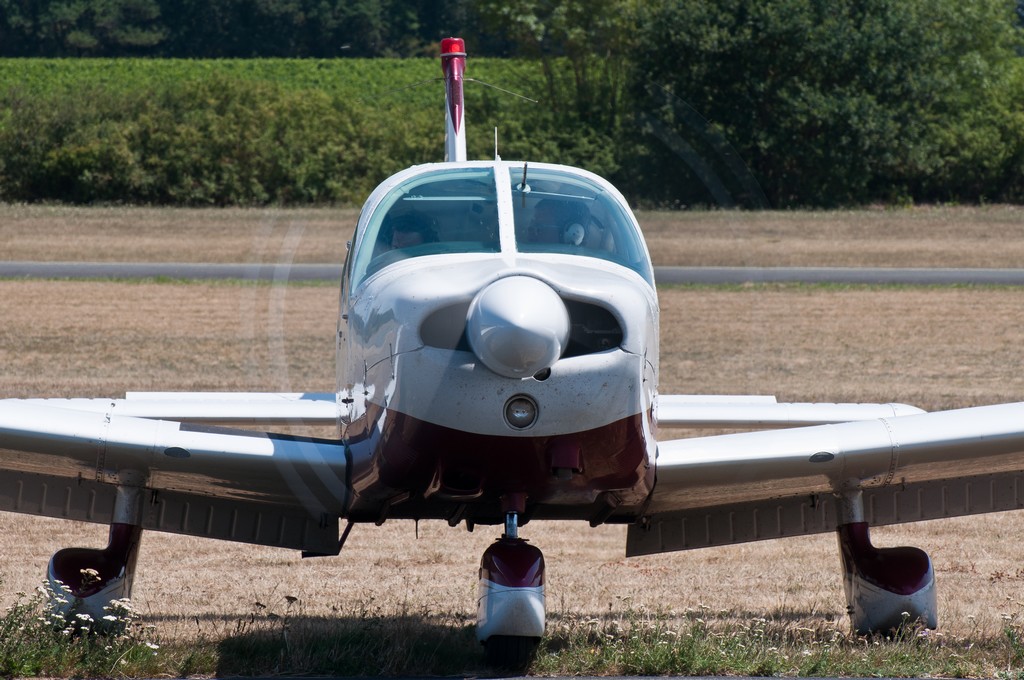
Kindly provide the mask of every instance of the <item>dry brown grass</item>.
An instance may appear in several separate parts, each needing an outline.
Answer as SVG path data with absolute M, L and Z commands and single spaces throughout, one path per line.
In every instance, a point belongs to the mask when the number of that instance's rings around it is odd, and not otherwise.
M 928 207 L 830 212 L 639 212 L 638 217 L 657 265 L 720 266 L 895 266 L 918 267 L 1019 267 L 1024 260 L 1024 207 L 993 206 L 984 208 Z M 340 263 L 358 217 L 355 209 L 189 209 L 0 205 L 0 258 L 18 261 L 263 262 Z
M 1016 400 L 1024 398 L 1024 377 L 1018 369 L 1024 340 L 1024 291 L 1013 289 L 767 287 L 742 289 L 662 289 L 662 391 L 776 394 L 787 400 L 895 400 L 936 408 Z M 0 396 L 115 396 L 127 389 L 181 389 L 330 390 L 333 386 L 333 339 L 338 294 L 333 287 L 30 281 L 1 281 L 0 286 Z M 470 534 L 442 523 L 421 523 L 417 540 L 413 523 L 391 522 L 382 527 L 358 526 L 340 557 L 302 560 L 293 552 L 151 533 L 144 538 L 135 590 L 137 603 L 163 636 L 226 635 L 260 603 L 283 611 L 285 595 L 298 597 L 302 614 L 320 616 L 433 611 L 468 617 L 473 615 L 478 557 L 498 532 L 485 526 Z M 534 523 L 522 533 L 545 551 L 548 563 L 549 613 L 596 617 L 637 607 L 676 612 L 704 606 L 713 618 L 767 616 L 809 625 L 846 627 L 835 539 L 829 535 L 624 560 L 624 528 Z M 1018 513 L 919 524 L 876 531 L 880 544 L 916 544 L 931 552 L 938 573 L 942 627 L 958 635 L 999 633 L 1003 613 L 1019 612 L 1024 577 L 1017 548 L 1024 518 Z M 106 528 L 0 513 L 0 605 L 41 581 L 49 555 L 68 545 L 101 545 Z M 260 258 L 275 257 L 273 245 Z
M 994 206 L 986 208 L 932 207 L 827 212 L 646 212 L 638 215 L 656 265 L 721 266 L 867 266 L 894 267 L 1020 267 L 1024 259 L 1024 208 L 1013 206 Z
M 742 291 L 663 290 L 663 385 L 668 391 L 777 393 L 788 399 L 902 400 L 934 407 L 1020 398 L 1024 386 L 1013 355 L 1024 343 L 1020 312 L 1023 293 L 1013 290 L 832 290 L 786 288 Z M 3 396 L 117 395 L 125 389 L 331 389 L 335 291 L 330 287 L 291 287 L 114 283 L 4 282 L 0 284 L 0 363 L 4 366 Z M 476 560 L 497 531 L 484 527 L 471 534 L 440 523 L 421 523 L 419 540 L 411 523 L 395 522 L 380 528 L 358 526 L 340 558 L 302 560 L 291 552 L 152 533 L 145 538 L 136 587 L 138 604 L 164 635 L 226 634 L 260 602 L 282 610 L 286 594 L 300 598 L 304 615 L 438 610 L 469 617 L 474 609 Z M 632 606 L 677 611 L 703 606 L 738 617 L 769 615 L 816 625 L 830 620 L 845 626 L 835 540 L 825 536 L 628 560 L 622 557 L 623 528 L 536 523 L 526 526 L 525 535 L 545 550 L 549 566 L 549 611 L 595 617 Z M 1017 514 L 931 523 L 876 532 L 884 543 L 906 541 L 929 549 L 938 569 L 944 625 L 953 632 L 999 631 L 1002 613 L 1014 610 L 1024 581 L 1015 547 L 1024 523 Z M 37 584 L 53 551 L 73 544 L 100 545 L 106 537 L 103 527 L 0 514 L 0 567 L 6 596 Z
M 342 262 L 345 254 L 345 242 L 352 237 L 358 215 L 355 209 L 293 209 L 285 210 L 233 208 L 211 209 L 48 206 L 0 204 L 0 258 L 13 261 L 139 262 L 210 262 L 233 263 L 265 262 L 326 263 Z

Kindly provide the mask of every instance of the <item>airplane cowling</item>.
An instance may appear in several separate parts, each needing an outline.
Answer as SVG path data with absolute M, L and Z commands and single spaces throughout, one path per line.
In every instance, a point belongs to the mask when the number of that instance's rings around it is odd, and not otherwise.
M 112 524 L 108 546 L 104 549 L 70 548 L 57 551 L 48 562 L 48 582 L 54 598 L 52 603 L 53 611 L 62 615 L 70 622 L 78 624 L 85 623 L 76 616 L 82 614 L 91 618 L 90 630 L 101 631 L 116 627 L 119 623 L 103 619 L 111 614 L 110 607 L 114 601 L 130 598 L 139 544 L 142 531 L 141 527 L 125 524 Z
M 871 545 L 868 525 L 865 521 L 840 525 L 837 529 L 844 572 L 844 587 L 852 628 L 856 634 L 865 635 L 876 633 L 888 634 L 905 626 L 918 624 L 934 630 L 937 626 L 937 605 L 934 572 L 929 556 L 922 550 L 912 547 L 902 547 L 879 549 Z

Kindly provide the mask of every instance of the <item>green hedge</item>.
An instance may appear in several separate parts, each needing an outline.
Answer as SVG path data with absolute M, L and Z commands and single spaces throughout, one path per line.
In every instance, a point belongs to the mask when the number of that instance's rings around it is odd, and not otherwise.
M 140 203 L 194 205 L 323 203 L 358 204 L 381 179 L 406 166 L 443 159 L 444 91 L 437 60 L 286 60 L 162 61 L 128 60 L 0 60 L 0 200 Z M 552 139 L 543 108 L 474 82 L 467 85 L 470 158 L 493 158 L 493 128 L 498 126 L 502 153 L 552 161 L 579 155 L 563 148 L 576 143 L 571 135 Z M 535 90 L 540 73 L 530 63 L 480 60 L 473 62 L 474 77 L 514 90 Z
M 748 89 L 721 68 L 686 80 L 667 63 L 648 67 L 655 84 L 634 76 L 637 91 L 620 99 L 613 116 L 572 105 L 580 68 L 565 60 L 470 59 L 469 77 L 542 100 L 536 104 L 472 81 L 466 87 L 469 158 L 493 158 L 496 127 L 501 157 L 579 165 L 609 178 L 637 205 L 833 206 L 895 201 L 1024 202 L 1024 58 L 1012 63 L 962 68 L 960 79 L 973 85 L 941 89 L 944 99 L 921 98 L 913 112 L 887 111 L 871 88 L 761 89 L 757 121 L 749 119 L 751 108 L 727 104 L 753 98 Z M 379 181 L 404 167 L 443 159 L 443 88 L 437 59 L 253 60 L 0 60 L 0 201 L 101 202 L 182 205 L 333 204 L 358 205 Z M 710 88 L 709 81 L 729 87 L 704 101 L 685 93 Z M 655 87 L 662 81 L 677 94 Z

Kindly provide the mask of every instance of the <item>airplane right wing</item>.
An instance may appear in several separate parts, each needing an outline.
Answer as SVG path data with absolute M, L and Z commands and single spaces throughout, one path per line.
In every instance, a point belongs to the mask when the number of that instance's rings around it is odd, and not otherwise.
M 1024 402 L 810 427 L 731 434 L 660 442 L 658 447 L 657 480 L 643 521 L 628 528 L 627 555 L 638 555 L 831 531 L 840 523 L 843 494 L 862 493 L 864 520 L 873 526 L 1024 508 Z
M 0 409 L 4 404 L 15 403 L 52 407 L 83 412 L 115 414 L 121 416 L 174 420 L 183 422 L 226 425 L 336 425 L 339 417 L 337 394 L 316 392 L 293 393 L 193 392 L 128 392 L 123 399 L 85 398 L 41 398 L 0 400 Z

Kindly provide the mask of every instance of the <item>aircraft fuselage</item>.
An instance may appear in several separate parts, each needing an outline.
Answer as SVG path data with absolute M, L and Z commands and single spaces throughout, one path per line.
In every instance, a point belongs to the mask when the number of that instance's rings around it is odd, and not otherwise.
M 471 523 L 501 523 L 510 497 L 523 505 L 523 517 L 585 518 L 595 522 L 632 518 L 652 488 L 654 475 L 653 401 L 657 383 L 658 308 L 649 259 L 636 222 L 621 196 L 602 179 L 575 168 L 538 164 L 529 166 L 523 191 L 524 164 L 497 161 L 417 166 L 391 178 L 371 195 L 361 214 L 345 268 L 338 333 L 338 387 L 342 413 L 341 435 L 348 445 L 354 499 L 348 515 L 353 520 L 438 517 Z

